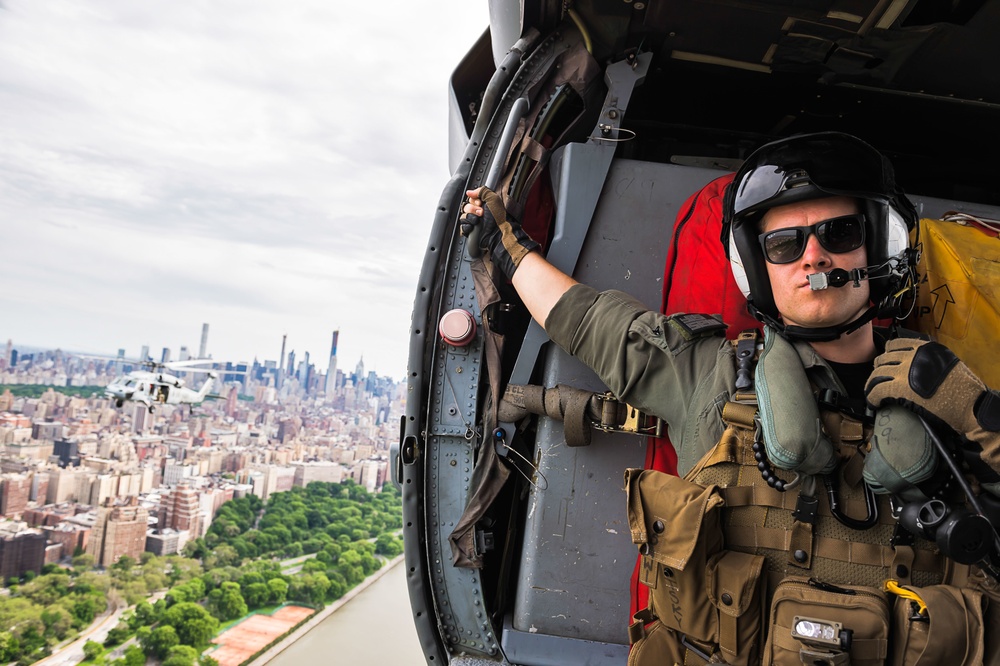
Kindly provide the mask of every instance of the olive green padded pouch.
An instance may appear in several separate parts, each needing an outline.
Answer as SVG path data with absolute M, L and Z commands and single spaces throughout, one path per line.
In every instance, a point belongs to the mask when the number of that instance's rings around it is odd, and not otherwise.
M 838 623 L 852 635 L 849 651 L 850 666 L 875 666 L 885 664 L 888 654 L 889 622 L 889 605 L 884 592 L 873 588 L 857 586 L 825 586 L 801 577 L 789 577 L 782 580 L 776 587 L 771 604 L 770 624 L 763 662 L 775 666 L 800 666 L 804 663 L 828 664 L 837 662 L 813 659 L 803 662 L 803 650 L 821 651 L 807 645 L 792 635 L 792 630 L 797 618 L 807 618 L 813 621 L 831 624 Z M 833 648 L 832 654 L 840 652 Z
M 873 430 L 871 450 L 865 458 L 863 470 L 863 479 L 876 493 L 897 495 L 906 501 L 925 501 L 929 499 L 915 485 L 932 477 L 937 466 L 938 456 L 933 443 L 918 417 L 903 406 L 886 404 L 877 410 Z
M 986 601 L 981 592 L 944 585 L 922 587 L 903 586 L 914 593 L 926 604 L 926 611 L 920 614 L 917 602 L 898 596 L 893 611 L 893 653 L 889 663 L 893 666 L 980 666 L 984 660 L 984 609 Z
M 756 367 L 755 384 L 758 399 L 762 434 L 768 458 L 773 466 L 783 469 L 799 471 L 805 474 L 831 473 L 838 462 L 833 445 L 825 433 L 816 400 L 798 353 L 790 343 L 765 326 L 765 344 Z

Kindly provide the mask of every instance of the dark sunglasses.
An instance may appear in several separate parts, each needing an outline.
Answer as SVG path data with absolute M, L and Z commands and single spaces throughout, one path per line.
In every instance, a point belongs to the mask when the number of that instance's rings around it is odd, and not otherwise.
M 858 213 L 825 220 L 809 226 L 790 227 L 766 232 L 759 235 L 759 241 L 766 260 L 773 264 L 786 264 L 799 259 L 803 254 L 810 235 L 815 235 L 823 248 L 830 252 L 838 254 L 852 251 L 862 246 L 865 240 L 865 214 Z

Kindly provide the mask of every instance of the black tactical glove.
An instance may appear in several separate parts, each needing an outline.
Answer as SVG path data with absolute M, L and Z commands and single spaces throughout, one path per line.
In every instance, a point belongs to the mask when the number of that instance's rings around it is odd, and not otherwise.
M 875 367 L 865 389 L 868 402 L 876 407 L 884 403 L 900 404 L 936 423 L 943 423 L 956 431 L 968 444 L 966 449 L 977 453 L 980 458 L 995 474 L 1000 473 L 1000 394 L 991 390 L 948 348 L 938 343 L 909 338 L 898 338 L 887 343 L 885 353 L 875 359 Z M 995 481 L 996 477 L 981 480 L 989 482 Z
M 510 280 L 524 256 L 540 246 L 523 229 L 518 221 L 508 216 L 500 195 L 484 187 L 478 192 L 483 204 L 483 215 L 481 219 L 471 216 L 466 220 L 471 224 L 480 226 L 478 241 L 478 246 L 481 251 L 488 251 L 492 261 Z

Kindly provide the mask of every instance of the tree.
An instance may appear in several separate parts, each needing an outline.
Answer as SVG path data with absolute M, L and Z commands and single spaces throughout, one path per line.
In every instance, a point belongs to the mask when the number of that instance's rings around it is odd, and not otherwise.
M 166 657 L 162 663 L 162 666 L 193 666 L 198 656 L 198 651 L 193 647 L 186 645 L 176 645 L 169 649 Z
M 403 547 L 399 539 L 391 534 L 383 533 L 376 538 L 375 545 L 375 553 L 391 558 L 395 557 L 403 552 Z
M 97 610 L 93 597 L 88 595 L 81 598 L 74 603 L 72 610 L 73 615 L 77 618 L 81 626 L 86 626 L 93 622 Z
M 72 558 L 72 565 L 75 572 L 79 573 L 93 568 L 95 561 L 94 556 L 85 552 Z
M 266 582 L 270 595 L 270 600 L 272 604 L 280 604 L 285 602 L 289 588 L 289 584 L 283 578 L 271 578 Z
M 52 604 L 43 610 L 40 617 L 46 627 L 45 634 L 48 636 L 53 636 L 58 639 L 62 639 L 72 626 L 72 618 L 67 610 L 63 607 L 56 604 Z
M 262 582 L 257 583 L 251 583 L 242 589 L 244 599 L 248 608 L 255 609 L 267 605 L 270 600 L 271 595 L 268 585 Z
M 162 616 L 161 623 L 174 627 L 181 643 L 197 647 L 207 645 L 218 629 L 220 622 L 202 607 L 194 603 L 187 602 L 177 604 L 169 608 Z
M 128 625 L 123 623 L 120 623 L 109 630 L 106 638 L 103 644 L 107 647 L 112 647 L 120 644 L 126 640 L 130 632 Z
M 111 565 L 110 569 L 114 571 L 129 572 L 136 564 L 136 560 L 128 555 L 122 555 L 117 562 Z
M 146 657 L 141 648 L 135 645 L 130 645 L 124 650 L 123 662 L 124 662 L 123 666 L 144 666 L 146 661 Z
M 0 631 L 0 663 L 8 663 L 17 659 L 20 653 L 20 647 L 19 642 L 10 631 Z
M 248 613 L 248 607 L 242 595 L 239 584 L 234 582 L 224 582 L 220 587 L 209 594 L 209 603 L 215 610 L 214 614 L 221 620 L 226 621 L 240 617 Z
M 138 637 L 145 653 L 159 659 L 163 659 L 166 655 L 170 648 L 180 643 L 180 639 L 178 633 L 174 627 L 168 624 L 160 626 L 153 630 L 147 635 L 143 632 L 144 638 L 137 632 Z
M 238 565 L 240 561 L 240 557 L 237 551 L 231 546 L 227 544 L 220 544 L 205 558 L 207 567 L 210 561 L 213 567 L 221 567 L 233 565 Z
M 103 653 L 104 649 L 99 643 L 88 639 L 83 646 L 83 652 L 86 660 L 93 661 L 97 657 Z
M 156 622 L 157 616 L 153 606 L 147 601 L 141 601 L 136 605 L 133 619 L 134 629 L 140 626 L 149 626 Z
M 204 539 L 200 537 L 198 538 L 187 542 L 183 548 L 182 553 L 185 557 L 191 558 L 202 559 L 209 551 Z

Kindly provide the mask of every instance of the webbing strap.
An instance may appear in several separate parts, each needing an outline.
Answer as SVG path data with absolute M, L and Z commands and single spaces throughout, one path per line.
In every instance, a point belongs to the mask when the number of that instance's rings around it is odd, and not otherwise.
M 893 563 L 895 554 L 893 548 L 887 545 L 850 542 L 822 536 L 814 536 L 814 547 L 813 556 L 855 564 L 886 567 Z M 791 532 L 785 529 L 756 526 L 739 526 L 731 525 L 726 528 L 726 539 L 728 546 L 740 549 L 764 548 L 775 550 L 788 550 L 791 546 Z M 938 572 L 944 570 L 944 557 L 929 551 L 915 549 L 913 567 L 922 571 Z
M 898 582 L 904 585 L 911 585 L 911 575 L 916 553 L 915 548 L 900 544 L 895 546 L 894 556 L 890 575 L 896 578 Z
M 792 492 L 781 493 L 766 485 L 719 488 L 719 492 L 729 507 L 756 506 L 789 510 L 795 510 L 798 493 Z M 867 507 L 863 498 L 855 497 L 841 498 L 844 512 L 852 516 L 860 516 L 866 513 Z M 896 521 L 888 511 L 879 511 L 879 524 L 895 525 Z M 832 517 L 828 504 L 825 500 L 820 500 L 818 508 L 818 514 L 827 517 Z
M 790 565 L 800 568 L 807 569 L 811 568 L 814 541 L 813 524 L 799 520 L 795 520 L 790 531 L 791 534 L 787 554 L 787 560 Z
M 724 613 L 719 613 L 719 647 L 722 652 L 730 657 L 734 658 L 739 654 L 739 649 L 737 627 L 737 617 Z
M 719 488 L 719 492 L 724 499 L 726 507 L 757 506 L 792 510 L 796 507 L 797 493 L 791 492 L 780 493 L 769 486 L 743 486 Z
M 628 630 L 630 645 L 633 645 L 640 640 L 646 637 L 646 633 L 645 626 L 657 619 L 651 609 L 647 608 L 637 611 L 633 616 L 634 622 L 629 625 Z
M 591 443 L 591 429 L 589 409 L 593 392 L 562 385 L 551 388 L 535 385 L 524 385 L 508 384 L 499 407 L 500 422 L 516 422 L 529 413 L 543 415 L 562 421 L 567 444 L 571 446 L 585 446 Z
M 754 404 L 728 402 L 723 406 L 722 419 L 727 425 L 732 425 L 753 430 L 755 423 L 754 419 L 757 413 L 757 406 Z

